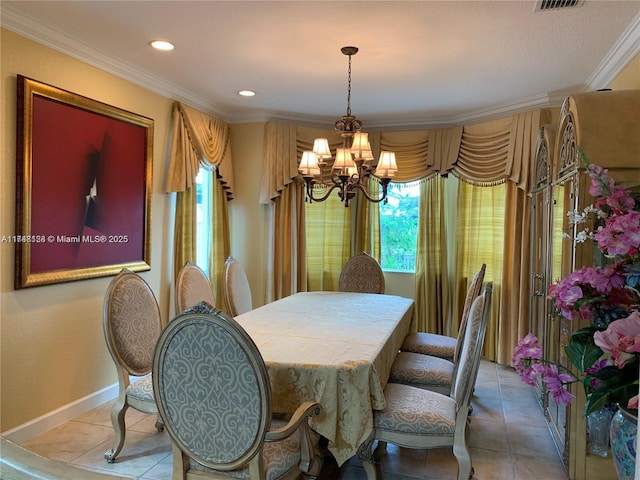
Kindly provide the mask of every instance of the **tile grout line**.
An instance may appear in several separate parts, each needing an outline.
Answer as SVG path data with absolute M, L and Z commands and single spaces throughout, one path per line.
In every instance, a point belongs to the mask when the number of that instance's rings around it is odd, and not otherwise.
M 505 400 L 503 394 L 503 389 L 502 380 L 499 374 L 497 369 L 498 367 L 496 363 L 494 363 L 500 397 L 500 402 L 503 419 L 503 422 L 505 426 L 505 434 L 509 451 L 509 456 L 511 465 L 512 473 L 514 480 L 517 479 L 517 475 L 515 463 L 515 459 L 512 447 L 512 442 L 510 438 L 510 430 L 507 426 L 507 418 L 505 408 Z

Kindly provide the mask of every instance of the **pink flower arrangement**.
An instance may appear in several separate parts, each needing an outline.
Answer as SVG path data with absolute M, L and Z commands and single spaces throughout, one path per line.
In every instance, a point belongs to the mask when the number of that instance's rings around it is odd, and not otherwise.
M 615 364 L 618 368 L 622 368 L 629 362 L 633 360 L 640 351 L 640 312 L 634 311 L 632 314 L 625 318 L 612 322 L 605 331 L 598 331 L 594 333 L 594 343 L 613 359 Z
M 559 404 L 568 404 L 576 397 L 567 390 L 567 384 L 582 382 L 587 397 L 586 414 L 610 403 L 617 403 L 628 408 L 637 409 L 640 359 L 640 223 L 639 203 L 629 191 L 616 184 L 605 169 L 588 163 L 583 155 L 591 181 L 589 192 L 596 201 L 581 213 L 571 212 L 568 216 L 576 226 L 593 218 L 596 227 L 592 232 L 588 227 L 574 235 L 577 242 L 593 240 L 608 262 L 605 266 L 582 267 L 549 287 L 549 297 L 560 315 L 572 321 L 589 320 L 590 326 L 573 331 L 565 351 L 570 362 L 580 374 L 576 375 L 562 367 L 544 360 L 537 338 L 530 333 L 515 346 L 512 364 L 525 384 L 536 385 L 540 380 L 555 402 Z

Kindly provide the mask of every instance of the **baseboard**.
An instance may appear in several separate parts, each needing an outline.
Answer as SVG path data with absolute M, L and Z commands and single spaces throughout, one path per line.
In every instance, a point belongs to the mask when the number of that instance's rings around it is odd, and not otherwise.
M 2 432 L 2 436 L 17 444 L 20 444 L 33 437 L 80 415 L 96 407 L 117 397 L 118 393 L 118 384 L 115 383 L 111 385 L 57 409 L 7 431 Z

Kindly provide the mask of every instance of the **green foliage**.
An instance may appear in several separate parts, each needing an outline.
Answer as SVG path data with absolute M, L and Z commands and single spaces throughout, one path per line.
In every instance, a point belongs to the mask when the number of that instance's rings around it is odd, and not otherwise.
M 380 206 L 381 252 L 381 265 L 386 270 L 413 271 L 415 267 L 416 245 L 418 226 L 419 204 L 419 197 L 411 195 L 411 191 L 392 185 L 389 190 L 389 199 L 388 204 Z
M 565 351 L 570 362 L 583 373 L 601 358 L 603 351 L 593 343 L 593 334 L 596 330 L 592 327 L 588 327 L 577 330 L 571 334 L 569 344 L 565 347 Z
M 594 371 L 589 370 L 603 357 L 603 351 L 593 342 L 593 334 L 600 329 L 586 327 L 573 332 L 565 349 L 568 358 L 572 365 L 585 375 L 579 380 L 584 386 L 587 400 L 585 410 L 585 416 L 610 403 L 617 403 L 626 404 L 626 400 L 637 394 L 638 386 L 637 374 L 638 370 L 638 359 L 636 358 L 629 362 L 621 368 L 614 365 L 609 365 Z

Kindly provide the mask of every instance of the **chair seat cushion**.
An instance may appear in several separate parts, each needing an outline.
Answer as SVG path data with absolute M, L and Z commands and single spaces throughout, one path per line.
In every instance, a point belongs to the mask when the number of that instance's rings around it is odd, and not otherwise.
M 280 441 L 270 442 L 265 442 L 262 453 L 264 461 L 266 480 L 277 480 L 287 472 L 293 468 L 297 469 L 300 461 L 300 438 L 299 431 L 288 437 Z M 237 479 L 249 479 L 249 469 L 248 464 L 243 468 L 227 472 L 215 470 L 216 475 L 225 476 Z M 191 458 L 189 467 L 190 469 L 202 471 L 212 471 Z M 274 418 L 271 424 L 271 430 L 284 426 L 286 422 Z
M 391 368 L 389 382 L 419 386 L 423 388 L 435 387 L 438 388 L 451 388 L 454 369 L 454 364 L 447 360 L 432 356 L 408 352 L 399 352 Z
M 405 385 L 388 383 L 385 390 L 386 407 L 382 410 L 374 411 L 374 424 L 376 429 L 394 432 L 426 436 L 430 435 L 439 436 L 453 436 L 455 431 L 456 409 L 456 402 L 451 397 L 434 392 Z
M 148 402 L 155 403 L 153 391 L 152 377 L 151 373 L 130 384 L 125 391 L 125 394 L 130 397 L 143 401 Z
M 437 334 L 421 332 L 417 332 L 408 335 L 405 339 L 403 344 L 401 350 L 409 352 L 418 353 L 444 358 L 448 360 L 452 360 L 454 356 L 457 340 L 456 338 Z

